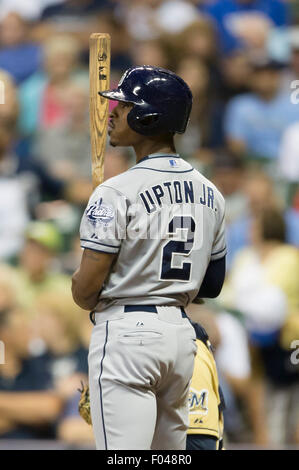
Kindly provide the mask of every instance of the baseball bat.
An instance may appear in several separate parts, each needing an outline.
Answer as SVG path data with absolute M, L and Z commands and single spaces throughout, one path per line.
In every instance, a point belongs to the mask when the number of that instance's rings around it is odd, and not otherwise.
M 106 144 L 109 109 L 109 100 L 102 97 L 97 92 L 104 91 L 110 88 L 110 72 L 111 42 L 110 35 L 106 33 L 93 33 L 90 37 L 90 46 L 89 50 L 90 54 L 89 63 L 90 93 L 90 104 L 89 108 L 90 114 L 90 132 L 91 144 L 92 166 L 92 184 L 94 188 L 103 182 L 104 174 L 104 157 Z

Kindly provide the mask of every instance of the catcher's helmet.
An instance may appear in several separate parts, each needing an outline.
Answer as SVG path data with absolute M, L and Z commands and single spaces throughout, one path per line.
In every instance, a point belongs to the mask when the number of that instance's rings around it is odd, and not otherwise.
M 184 80 L 171 71 L 162 68 L 150 66 L 137 66 L 128 69 L 121 78 L 117 89 L 101 92 L 100 95 L 109 99 L 135 104 L 127 117 L 129 126 L 136 132 L 146 136 L 168 133 L 184 133 L 187 125 L 192 105 L 192 94 L 188 86 Z

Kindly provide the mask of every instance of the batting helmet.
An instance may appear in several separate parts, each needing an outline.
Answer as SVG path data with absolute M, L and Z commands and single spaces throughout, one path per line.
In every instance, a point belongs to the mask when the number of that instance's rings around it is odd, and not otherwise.
M 146 136 L 155 135 L 166 133 L 184 133 L 186 129 L 192 105 L 192 94 L 188 86 L 184 80 L 171 71 L 162 68 L 150 66 L 137 66 L 128 69 L 122 77 L 116 89 L 99 93 L 104 97 L 110 99 L 134 104 L 134 106 L 128 114 L 127 119 L 129 126 L 136 132 Z

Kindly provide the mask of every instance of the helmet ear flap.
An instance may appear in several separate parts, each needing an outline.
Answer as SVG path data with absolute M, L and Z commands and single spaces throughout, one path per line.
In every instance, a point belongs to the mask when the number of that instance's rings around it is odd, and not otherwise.
M 128 124 L 134 131 L 139 133 L 143 135 L 152 135 L 156 134 L 159 129 L 162 115 L 161 113 L 153 112 L 139 113 L 137 107 L 134 107 L 130 112 L 127 117 Z
M 140 117 L 136 115 L 136 119 L 141 125 L 146 126 L 154 126 L 160 118 L 160 113 L 149 113 L 145 115 Z

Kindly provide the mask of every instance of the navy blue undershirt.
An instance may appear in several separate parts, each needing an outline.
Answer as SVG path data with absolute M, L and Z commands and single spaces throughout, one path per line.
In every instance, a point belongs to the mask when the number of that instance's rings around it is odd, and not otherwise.
M 200 288 L 197 297 L 202 298 L 213 298 L 217 297 L 220 293 L 224 282 L 226 267 L 226 258 L 225 256 L 222 258 L 214 261 L 210 261 Z

